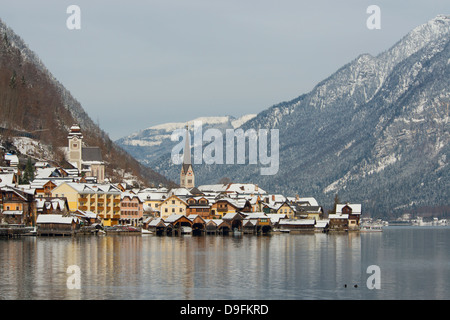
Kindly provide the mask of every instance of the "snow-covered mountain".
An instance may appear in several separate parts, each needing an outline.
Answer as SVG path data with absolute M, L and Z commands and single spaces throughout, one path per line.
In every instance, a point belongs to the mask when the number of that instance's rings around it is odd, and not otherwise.
M 440 15 L 413 30 L 386 51 L 376 56 L 362 54 L 316 85 L 312 91 L 291 101 L 280 103 L 262 112 L 242 125 L 242 129 L 279 129 L 280 149 L 279 173 L 272 176 L 260 176 L 260 165 L 194 165 L 197 185 L 214 183 L 226 176 L 234 182 L 255 182 L 269 192 L 315 197 L 322 205 L 330 207 L 336 193 L 341 200 L 362 203 L 364 212 L 385 216 L 425 207 L 437 207 L 449 209 L 450 176 L 448 162 L 450 155 L 449 139 L 450 65 L 450 16 Z M 180 167 L 170 161 L 170 152 L 151 162 L 153 169 L 178 182 Z
M 185 122 L 175 122 L 162 124 L 150 127 L 116 141 L 116 143 L 135 157 L 139 161 L 144 164 L 151 166 L 154 162 L 158 163 L 158 158 L 162 155 L 170 154 L 173 147 L 177 142 L 171 141 L 171 135 L 175 130 L 184 128 L 187 125 L 191 127 L 197 122 L 201 122 L 204 129 L 213 128 L 222 130 L 229 129 L 234 129 L 239 127 L 256 116 L 256 114 L 249 114 L 236 118 L 231 116 L 201 117 Z

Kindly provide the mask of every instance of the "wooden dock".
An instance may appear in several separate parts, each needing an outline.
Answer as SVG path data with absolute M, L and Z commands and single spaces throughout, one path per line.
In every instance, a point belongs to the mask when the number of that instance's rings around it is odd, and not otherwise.
M 20 237 L 25 235 L 29 235 L 33 234 L 34 230 L 35 230 L 34 227 L 27 227 L 23 225 L 4 225 L 0 226 L 0 237 L 4 237 L 11 238 Z

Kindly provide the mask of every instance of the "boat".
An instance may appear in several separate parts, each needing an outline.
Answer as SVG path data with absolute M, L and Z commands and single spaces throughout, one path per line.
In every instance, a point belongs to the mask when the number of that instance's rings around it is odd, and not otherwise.
M 142 227 L 141 232 L 143 235 L 146 234 L 153 234 L 153 232 L 149 230 L 143 228 Z
M 383 230 L 381 225 L 362 225 L 360 228 L 360 232 L 382 232 Z

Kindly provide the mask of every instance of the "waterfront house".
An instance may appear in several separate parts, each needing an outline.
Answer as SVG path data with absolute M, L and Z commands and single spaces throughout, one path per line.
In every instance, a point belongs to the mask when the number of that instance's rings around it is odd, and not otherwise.
M 29 226 L 34 226 L 36 218 L 36 205 L 34 201 L 34 192 L 28 192 L 12 187 L 2 187 L 0 191 L 1 195 L 0 208 L 0 223 L 11 224 L 23 224 Z
M 186 209 L 188 205 L 185 201 L 181 199 L 177 196 L 176 195 L 172 195 L 166 199 L 161 203 L 160 210 L 161 218 L 165 219 L 171 215 L 178 214 L 178 215 L 182 215 L 186 214 Z
M 329 223 L 330 231 L 348 231 L 359 230 L 359 223 L 361 212 L 361 204 L 336 204 L 336 212 L 333 214 L 329 214 L 328 219 L 329 217 Z
M 283 219 L 279 221 L 279 228 L 282 230 L 288 231 L 291 233 L 304 233 L 315 232 L 315 227 L 316 221 L 313 219 L 293 219 L 295 220 L 287 219 Z
M 214 218 L 223 218 L 226 214 L 230 213 L 234 213 L 238 211 L 239 208 L 235 202 L 228 198 L 222 198 L 218 199 L 212 204 L 211 209 L 211 217 Z
M 296 204 L 295 207 L 295 213 L 294 217 L 296 218 L 303 219 L 312 219 L 319 220 L 323 218 L 323 208 L 320 206 L 300 205 Z
M 126 192 L 121 194 L 120 211 L 120 219 L 119 224 L 126 224 L 136 226 L 142 221 L 143 217 L 143 203 L 138 195 L 132 192 Z
M 120 213 L 121 191 L 114 184 L 98 184 L 70 182 L 65 182 L 52 190 L 52 196 L 55 197 L 61 196 L 67 198 L 70 211 L 82 210 L 83 211 L 90 211 L 98 214 L 104 226 L 113 226 L 119 223 Z
M 245 216 L 242 222 L 242 226 L 245 233 L 255 233 L 253 234 L 265 233 L 269 232 L 272 228 L 271 221 L 270 217 L 268 216 L 263 212 L 257 212 L 255 213 L 245 213 Z
M 163 219 L 161 218 L 152 218 L 148 223 L 146 229 L 153 232 L 156 235 L 164 235 L 166 231 L 169 224 L 165 223 Z
M 294 218 L 295 208 L 286 200 L 278 206 L 276 213 L 279 214 L 286 214 L 289 219 L 293 219 Z
M 201 215 L 196 214 L 192 214 L 187 217 L 187 218 L 192 221 L 192 234 L 195 235 L 203 234 L 206 230 L 206 222 L 202 217 Z
M 164 188 L 155 189 L 157 188 L 150 188 L 139 191 L 137 195 L 138 195 L 143 203 L 144 214 L 149 215 L 153 217 L 156 217 L 161 215 L 160 207 L 163 201 L 168 197 L 167 195 L 168 189 Z
M 66 216 L 55 214 L 42 214 L 37 217 L 36 221 L 37 233 L 38 236 L 51 235 L 56 236 L 63 235 L 71 235 L 75 234 L 80 227 L 80 223 L 79 219 L 73 216 Z
M 200 196 L 202 197 L 192 197 L 188 199 L 187 200 L 188 207 L 187 208 L 187 215 L 198 215 L 204 218 L 208 218 L 210 215 L 211 205 L 206 197 Z
M 224 215 L 222 219 L 227 222 L 230 226 L 232 231 L 235 230 L 241 230 L 242 228 L 242 223 L 245 217 L 245 215 L 241 213 L 235 212 L 231 212 L 233 213 L 228 213 L 225 215 Z
M 171 226 L 172 234 L 179 235 L 183 232 L 183 228 L 190 228 L 192 231 L 193 222 L 184 215 L 180 214 L 173 214 L 164 219 L 165 223 Z
M 212 204 L 211 209 L 211 218 L 223 218 L 226 214 L 230 213 L 243 212 L 252 212 L 253 210 L 252 206 L 249 200 L 242 198 L 230 198 L 221 196 L 220 198 L 216 199 L 216 201 Z
M 81 223 L 85 226 L 88 226 L 101 223 L 100 219 L 98 219 L 98 214 L 90 211 L 86 211 L 78 210 L 71 214 L 74 216 L 78 218 L 83 222 Z
M 339 215 L 347 215 L 348 223 L 348 230 L 350 231 L 355 230 L 359 230 L 360 223 L 361 209 L 361 204 L 351 204 L 347 203 L 345 204 L 337 204 L 336 207 L 336 214 Z
M 230 232 L 231 230 L 231 226 L 229 222 L 222 219 L 209 219 L 204 221 L 206 221 L 206 233 L 211 234 L 226 234 Z

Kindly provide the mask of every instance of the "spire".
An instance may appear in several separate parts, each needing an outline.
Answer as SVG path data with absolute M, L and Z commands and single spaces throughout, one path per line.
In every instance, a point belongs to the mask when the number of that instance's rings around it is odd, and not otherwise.
M 187 164 L 191 164 L 191 158 L 190 141 L 190 137 L 188 127 L 188 125 L 186 125 L 186 132 L 185 143 L 183 159 L 183 165 Z
M 180 186 L 186 188 L 193 188 L 195 185 L 195 177 L 191 161 L 190 137 L 189 133 L 189 129 L 187 125 L 186 126 L 185 147 L 184 146 L 183 162 L 180 175 Z

